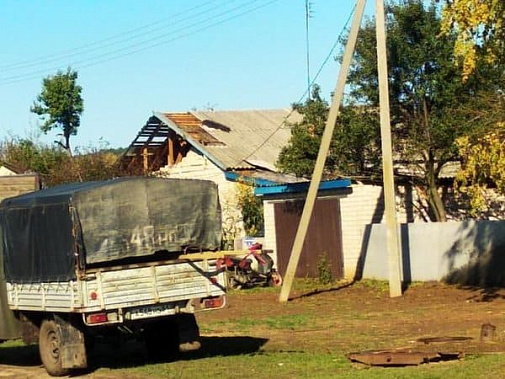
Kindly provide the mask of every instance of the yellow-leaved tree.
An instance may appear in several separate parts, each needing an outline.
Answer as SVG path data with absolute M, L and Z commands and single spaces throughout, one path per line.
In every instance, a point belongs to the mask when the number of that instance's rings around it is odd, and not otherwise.
M 457 39 L 455 45 L 455 55 L 463 67 L 463 78 L 466 79 L 475 70 L 478 59 L 483 59 L 489 62 L 494 62 L 504 55 L 505 39 L 505 0 L 445 0 L 445 4 L 442 11 L 442 31 L 446 33 L 453 30 L 457 35 Z
M 494 90 L 487 93 L 484 99 L 475 97 L 480 106 L 474 108 L 481 110 L 469 118 L 470 122 L 478 123 L 482 125 L 475 134 L 462 137 L 457 140 L 457 145 L 462 162 L 462 167 L 455 181 L 456 187 L 459 191 L 467 194 L 470 199 L 471 211 L 473 215 L 485 210 L 487 201 L 485 195 L 486 190 L 489 185 L 494 185 L 499 193 L 505 194 L 505 109 L 503 95 L 505 88 L 503 64 L 505 63 L 505 0 L 441 0 L 444 4 L 442 11 L 442 33 L 455 33 L 457 37 L 454 48 L 454 53 L 457 63 L 462 65 L 462 80 L 467 80 L 470 76 L 489 69 L 493 70 L 492 76 L 494 84 Z
M 477 140 L 473 140 L 467 136 L 458 139 L 457 143 L 460 153 L 464 158 L 464 164 L 457 176 L 456 181 L 457 188 L 460 192 L 465 193 L 469 196 L 471 209 L 470 214 L 475 215 L 479 212 L 486 210 L 487 203 L 486 198 L 486 190 L 490 183 L 494 184 L 499 192 L 505 194 L 505 123 L 499 123 L 496 131 L 488 133 Z

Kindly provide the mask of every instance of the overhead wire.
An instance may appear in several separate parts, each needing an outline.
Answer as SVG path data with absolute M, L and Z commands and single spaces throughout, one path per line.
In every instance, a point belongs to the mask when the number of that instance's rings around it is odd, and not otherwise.
M 64 66 L 70 66 L 76 69 L 81 69 L 93 66 L 134 54 L 163 45 L 188 36 L 194 34 L 204 31 L 253 12 L 279 1 L 280 0 L 271 0 L 264 2 L 257 0 L 252 0 L 208 17 L 205 19 L 185 26 L 177 30 L 159 35 L 146 40 L 135 43 L 89 58 L 84 58 L 80 61 L 68 62 Z M 27 73 L 9 76 L 2 78 L 0 75 L 0 86 L 36 78 L 41 74 L 51 71 L 57 70 L 63 68 L 61 66 L 41 69 Z M 259 5 L 251 6 L 259 2 Z M 214 22 L 209 22 L 216 19 L 219 19 Z M 231 13 L 231 16 L 225 16 Z M 165 38 L 173 36 L 167 39 Z
M 204 3 L 177 13 L 171 15 L 169 19 L 161 19 L 108 37 L 97 41 L 90 42 L 81 46 L 72 48 L 48 55 L 39 56 L 32 59 L 5 64 L 0 64 L 0 71 L 5 72 L 27 67 L 35 66 L 60 60 L 64 58 L 71 57 L 76 55 L 83 54 L 116 44 L 127 42 L 132 39 L 138 38 L 142 36 L 174 25 L 180 23 L 184 20 L 194 18 L 205 12 L 209 12 L 221 6 L 222 4 L 193 14 L 193 12 L 210 4 L 216 2 L 216 0 L 210 0 Z M 174 21 L 174 18 L 188 13 L 192 13 L 188 16 Z M 229 3 L 238 0 L 229 0 Z M 162 24 L 163 26 L 156 26 Z M 168 23 L 170 25 L 164 25 Z
M 336 48 L 341 41 L 344 33 L 347 29 L 348 25 L 352 18 L 352 17 L 356 10 L 356 5 L 355 5 L 349 15 L 342 29 L 337 38 L 333 44 L 329 52 L 323 61 L 314 77 L 311 82 L 309 88 L 306 89 L 295 104 L 301 103 L 317 80 L 323 69 L 333 55 Z M 285 116 L 282 122 L 271 134 L 267 136 L 265 140 L 242 160 L 246 161 L 260 149 L 281 129 L 285 126 L 288 119 L 294 112 L 293 106 L 287 116 Z

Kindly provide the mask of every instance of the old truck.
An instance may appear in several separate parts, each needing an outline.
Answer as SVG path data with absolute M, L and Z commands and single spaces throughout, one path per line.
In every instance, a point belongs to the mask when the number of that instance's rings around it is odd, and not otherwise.
M 41 360 L 49 374 L 55 376 L 67 375 L 73 369 L 87 367 L 88 351 L 95 337 L 123 334 L 144 340 L 149 354 L 157 354 L 194 350 L 201 346 L 194 312 L 224 307 L 226 279 L 218 261 L 221 233 L 221 215 L 216 184 L 208 181 L 135 177 L 65 185 L 26 194 L 4 200 L 0 206 L 0 340 L 21 338 L 26 343 L 38 343 Z

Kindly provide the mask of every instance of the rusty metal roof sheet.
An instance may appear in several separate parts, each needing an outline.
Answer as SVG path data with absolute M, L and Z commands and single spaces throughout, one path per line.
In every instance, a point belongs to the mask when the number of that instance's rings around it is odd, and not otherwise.
M 275 171 L 275 163 L 281 150 L 288 142 L 291 135 L 289 124 L 302 120 L 300 115 L 287 109 L 275 109 L 271 110 L 216 111 L 200 111 L 181 113 L 154 113 L 158 118 L 184 137 L 196 148 L 224 170 L 233 169 L 250 169 L 256 167 L 260 167 Z
M 164 116 L 171 120 L 174 123 L 189 136 L 194 140 L 205 146 L 213 145 L 216 146 L 223 146 L 224 144 L 207 132 L 202 126 L 202 121 L 196 117 L 192 114 L 188 112 L 189 113 L 164 113 Z

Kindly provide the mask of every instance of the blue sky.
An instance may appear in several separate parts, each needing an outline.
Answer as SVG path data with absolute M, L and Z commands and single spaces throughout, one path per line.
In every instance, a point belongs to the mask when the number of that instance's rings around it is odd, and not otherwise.
M 83 87 L 84 110 L 78 134 L 70 140 L 73 147 L 100 146 L 100 140 L 112 147 L 127 147 L 154 111 L 188 111 L 194 109 L 234 110 L 241 109 L 287 108 L 302 96 L 307 86 L 305 15 L 305 0 L 101 0 L 79 0 L 67 1 L 45 0 L 1 0 L 0 5 L 0 46 L 0 141 L 9 136 L 32 137 L 37 134 L 39 120 L 29 109 L 41 89 L 42 78 L 70 67 L 79 73 L 78 83 Z M 312 15 L 309 26 L 311 77 L 315 75 L 341 32 L 355 5 L 352 0 L 311 0 Z M 338 72 L 338 64 L 330 58 L 316 82 L 322 86 L 323 94 L 327 99 L 334 86 Z M 57 138 L 55 130 L 39 137 L 40 141 L 50 143 Z M 369 16 L 374 10 L 370 0 L 367 9 Z

